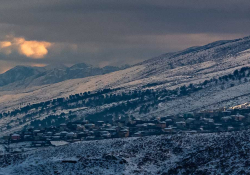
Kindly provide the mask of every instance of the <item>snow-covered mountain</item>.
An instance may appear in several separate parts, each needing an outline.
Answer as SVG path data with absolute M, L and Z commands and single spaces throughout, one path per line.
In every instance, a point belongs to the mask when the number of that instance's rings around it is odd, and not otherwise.
M 247 37 L 228 41 L 220 41 L 199 47 L 193 47 L 179 52 L 167 54 L 151 59 L 126 69 L 114 72 L 108 74 L 78 79 L 68 80 L 54 84 L 39 86 L 18 90 L 8 91 L 13 88 L 13 84 L 0 89 L 0 107 L 13 107 L 20 103 L 33 103 L 39 101 L 43 101 L 54 98 L 89 91 L 93 91 L 105 88 L 115 88 L 119 87 L 127 89 L 131 89 L 140 88 L 146 85 L 154 84 L 153 88 L 174 88 L 183 84 L 201 82 L 207 79 L 224 75 L 230 73 L 239 68 L 250 65 L 250 37 Z M 37 81 L 40 82 L 49 81 L 47 78 L 51 76 L 51 74 L 55 75 L 62 70 L 57 69 L 56 70 L 48 73 L 40 79 L 38 77 Z M 79 78 L 84 73 L 79 70 L 75 71 L 75 70 L 79 65 L 70 68 L 75 78 Z M 60 73 L 56 78 L 60 79 Z
M 60 82 L 71 79 L 81 78 L 98 75 L 101 75 L 119 70 L 122 69 L 118 67 L 108 66 L 101 68 L 94 67 L 90 65 L 88 65 L 84 63 L 80 63 L 74 65 L 70 67 L 67 67 L 63 64 L 49 65 L 45 67 L 37 67 L 21 66 L 17 66 L 2 74 L 0 74 L 0 87 L 3 89 L 13 90 L 26 88 L 34 86 L 38 86 L 57 83 Z
M 126 175 L 130 174 L 135 175 L 143 174 L 152 175 L 159 174 L 163 175 L 172 174 L 249 174 L 250 140 L 250 131 L 243 131 L 227 133 L 209 134 L 196 134 L 192 135 L 182 134 L 144 137 L 140 138 L 110 139 L 99 141 L 86 141 L 53 148 L 51 147 L 38 150 L 23 154 L 18 154 L 10 156 L 8 155 L 0 157 L 0 174 L 10 175 L 29 175 L 38 174 L 42 175 L 51 174 L 60 174 L 64 175 L 73 174 L 85 175 L 83 174 L 108 175 L 114 174 L 119 175 Z M 74 164 L 69 162 L 74 160 Z
M 207 109 L 235 106 L 250 101 L 250 81 L 249 72 L 244 72 L 244 81 L 239 77 L 226 81 L 222 76 L 233 74 L 235 70 L 241 70 L 242 67 L 250 67 L 250 37 L 244 38 L 227 41 L 220 41 L 199 47 L 193 47 L 179 52 L 166 54 L 143 62 L 125 69 L 102 75 L 98 75 L 84 78 L 72 79 L 57 83 L 31 87 L 19 90 L 15 89 L 11 91 L 12 85 L 2 87 L 0 94 L 0 112 L 7 112 L 20 107 L 24 107 L 29 104 L 36 104 L 58 98 L 65 98 L 75 94 L 79 94 L 90 91 L 93 94 L 102 89 L 113 89 L 111 94 L 132 94 L 137 91 L 143 91 L 147 89 L 154 89 L 157 93 L 157 99 L 151 99 L 152 95 L 142 100 L 132 96 L 125 100 L 120 98 L 112 103 L 99 103 L 94 105 L 77 107 L 70 109 L 80 116 L 96 113 L 109 108 L 135 101 L 138 102 L 135 109 L 130 109 L 125 112 L 126 115 L 133 115 L 139 118 L 148 118 L 154 116 L 163 116 Z M 8 131 L 5 126 L 10 125 L 12 128 L 11 132 L 21 129 L 24 125 L 29 124 L 31 120 L 22 121 L 26 114 L 15 115 L 15 121 L 13 117 L 5 117 L 0 120 L 0 128 L 4 131 Z M 178 91 L 178 88 L 184 85 L 188 86 L 191 84 L 196 85 L 200 90 L 191 92 L 186 95 L 171 95 L 166 97 L 163 91 L 165 89 Z M 53 110 L 45 114 L 36 114 L 36 108 L 29 111 L 34 115 L 35 119 L 45 119 L 49 114 L 54 114 Z M 69 113 L 69 109 L 65 109 L 58 105 L 56 114 L 65 113 Z M 78 77 L 78 70 L 81 65 L 71 67 L 72 73 Z M 141 113 L 139 109 L 148 104 L 151 108 L 145 113 Z M 204 80 L 212 80 L 216 80 L 209 83 L 203 84 Z M 75 102 L 70 105 L 78 106 Z M 19 121 L 24 123 L 19 126 Z M 86 103 L 89 99 L 84 99 Z

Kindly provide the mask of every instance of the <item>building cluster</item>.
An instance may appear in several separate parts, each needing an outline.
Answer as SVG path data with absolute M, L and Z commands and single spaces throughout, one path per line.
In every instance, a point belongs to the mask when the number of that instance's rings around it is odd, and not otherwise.
M 82 120 L 84 121 L 72 122 L 64 123 L 59 126 L 52 126 L 47 128 L 43 128 L 35 129 L 30 127 L 23 131 L 12 134 L 9 136 L 2 137 L 7 143 L 7 141 L 11 143 L 31 141 L 32 142 L 32 146 L 36 147 L 47 146 L 51 145 L 51 141 L 63 141 L 72 142 L 88 140 L 96 140 L 114 138 L 119 138 L 133 136 L 142 136 L 146 134 L 149 135 L 161 134 L 166 126 L 166 122 L 158 121 L 160 120 L 155 120 L 151 122 L 147 121 L 137 120 L 130 121 L 126 123 L 125 121 L 117 121 L 112 124 L 103 122 L 105 121 L 90 122 L 86 120 Z
M 102 121 L 92 122 L 85 120 L 74 122 L 64 123 L 59 126 L 52 126 L 48 128 L 43 128 L 35 129 L 30 127 L 23 131 L 3 137 L 4 140 L 12 143 L 17 142 L 32 141 L 31 147 L 51 146 L 53 141 L 62 141 L 71 142 L 114 138 L 131 137 L 137 137 L 153 135 L 180 133 L 182 132 L 192 134 L 192 133 L 219 132 L 231 131 L 247 129 L 250 124 L 250 110 L 247 106 L 246 108 L 234 109 L 220 109 L 212 111 L 203 111 L 195 113 L 189 113 L 181 115 L 171 115 L 159 118 L 154 118 L 151 120 L 142 120 L 138 119 L 132 120 L 119 120 L 112 123 Z

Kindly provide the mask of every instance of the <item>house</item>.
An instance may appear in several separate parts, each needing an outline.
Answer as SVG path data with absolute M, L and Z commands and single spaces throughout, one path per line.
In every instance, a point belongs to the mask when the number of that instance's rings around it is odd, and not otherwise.
M 233 118 L 230 116 L 226 116 L 221 118 L 224 122 L 227 122 L 231 120 Z
M 156 126 L 163 129 L 164 128 L 166 128 L 166 122 L 160 122 L 156 124 Z
M 112 127 L 111 128 L 107 128 L 106 131 L 108 131 L 111 135 L 113 138 L 117 133 L 117 129 Z
M 87 120 L 83 120 L 82 123 L 84 125 L 89 123 L 89 121 Z
M 214 122 L 214 119 L 208 118 L 204 118 L 202 119 L 203 123 L 211 125 L 209 124 L 212 124 L 213 126 Z
M 177 127 L 182 128 L 186 126 L 186 122 L 182 121 L 178 121 L 180 122 L 176 122 Z
M 229 131 L 233 131 L 234 129 L 234 127 L 230 126 L 228 126 L 227 130 Z
M 37 133 L 37 137 L 38 136 L 42 137 L 43 135 L 43 131 L 42 133 L 41 131 Z
M 130 119 L 129 124 L 132 125 L 136 124 L 136 121 L 135 120 L 131 120 Z
M 129 130 L 127 129 L 123 129 L 119 131 L 119 136 L 122 137 L 129 137 Z
M 175 116 L 168 115 L 166 117 L 167 119 L 171 119 Z
M 40 132 L 40 130 L 34 130 L 33 133 L 34 135 L 38 135 L 36 134 Z
M 53 136 L 61 136 L 61 133 L 54 133 Z
M 169 128 L 165 128 L 164 127 L 163 132 L 168 133 L 172 133 L 173 130 L 172 127 L 167 127 Z
M 214 124 L 214 119 L 209 119 L 208 122 L 210 124 Z
M 69 132 L 71 133 L 67 133 L 66 137 L 69 138 L 76 138 L 77 136 L 77 134 L 73 132 Z
M 233 118 L 237 121 L 242 121 L 245 117 L 245 116 L 238 114 L 236 115 L 232 115 Z
M 141 131 L 139 131 L 135 133 L 132 135 L 135 137 L 142 137 L 143 136 L 143 132 Z
M 65 123 L 61 123 L 63 124 L 60 124 L 60 129 L 63 130 L 67 128 L 67 125 Z
M 84 139 L 87 140 L 95 140 L 96 139 L 95 136 L 88 136 Z
M 62 131 L 60 134 L 61 137 L 65 137 L 68 133 L 67 131 Z
M 195 119 L 193 118 L 187 118 L 186 121 L 186 123 L 191 123 L 195 121 Z
M 104 138 L 110 138 L 111 136 L 111 134 L 107 131 L 100 131 L 100 136 Z
M 94 129 L 95 128 L 95 124 L 85 124 L 84 127 L 88 129 Z
M 77 124 L 76 129 L 78 131 L 84 131 L 85 127 L 79 124 Z
M 165 121 L 167 125 L 174 123 L 173 122 L 173 120 L 171 119 L 166 119 Z
M 223 131 L 224 131 L 223 127 L 221 126 L 224 126 L 220 123 L 216 123 L 214 124 L 215 126 L 216 131 L 222 132 Z
M 46 135 L 48 136 L 52 136 L 53 133 L 51 132 L 47 132 Z
M 139 128 L 146 128 L 147 126 L 147 124 L 143 123 L 145 124 L 137 124 L 136 127 Z
M 12 135 L 11 136 L 11 140 L 20 140 L 21 138 L 22 137 L 18 134 L 14 134 Z
M 156 126 L 156 124 L 152 123 L 147 123 L 147 128 L 150 129 L 154 129 Z

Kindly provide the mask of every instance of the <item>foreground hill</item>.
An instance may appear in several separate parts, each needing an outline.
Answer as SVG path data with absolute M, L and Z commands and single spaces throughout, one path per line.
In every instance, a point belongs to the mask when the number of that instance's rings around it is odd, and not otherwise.
M 12 174 L 10 175 L 56 174 L 93 174 L 97 175 L 105 174 L 109 175 L 114 174 L 144 174 L 151 175 L 159 174 L 163 175 L 172 174 L 249 174 L 250 151 L 250 130 L 237 132 L 213 134 L 175 135 L 170 135 L 154 136 L 138 138 L 132 138 L 108 140 L 97 141 L 81 142 L 54 148 L 49 148 L 22 155 L 17 155 L 0 157 L 0 172 L 5 175 Z M 70 161 L 77 161 L 71 164 Z

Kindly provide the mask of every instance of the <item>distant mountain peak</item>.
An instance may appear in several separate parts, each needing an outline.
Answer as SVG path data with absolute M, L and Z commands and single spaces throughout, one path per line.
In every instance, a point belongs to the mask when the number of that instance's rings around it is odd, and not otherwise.
M 50 64 L 44 67 L 46 70 L 60 69 L 65 69 L 68 67 L 66 66 L 65 65 L 60 63 L 55 63 L 57 64 Z
M 84 63 L 79 63 L 74 65 L 70 67 L 65 66 L 64 64 L 59 63 L 57 64 L 51 64 L 44 67 L 21 66 L 17 66 L 2 74 L 0 74 L 0 87 L 6 86 L 6 89 L 9 90 L 9 86 L 12 88 L 16 88 L 16 89 L 29 87 L 33 86 L 37 86 L 56 83 L 67 80 L 72 79 L 89 77 L 90 76 L 102 75 L 108 73 L 120 70 L 122 68 L 111 66 L 103 67 L 105 68 L 94 67 L 91 65 Z
M 74 69 L 85 68 L 92 67 L 94 66 L 84 63 L 78 63 L 70 67 L 70 69 Z

